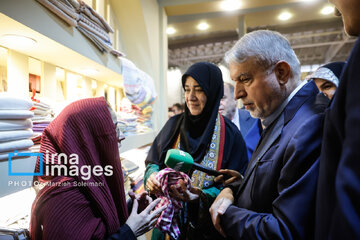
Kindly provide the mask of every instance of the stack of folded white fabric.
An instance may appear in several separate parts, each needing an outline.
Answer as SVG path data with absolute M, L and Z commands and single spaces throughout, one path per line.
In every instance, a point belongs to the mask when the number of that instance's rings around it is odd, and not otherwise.
M 8 154 L 14 152 L 15 150 L 19 152 L 29 152 L 29 148 L 34 145 L 31 139 L 33 135 L 31 118 L 33 117 L 34 113 L 28 110 L 33 106 L 32 101 L 29 100 L 12 97 L 5 93 L 0 93 L 0 160 L 8 160 Z
M 34 106 L 30 109 L 34 112 L 34 116 L 32 119 L 33 125 L 32 129 L 34 133 L 32 140 L 35 144 L 31 149 L 32 152 L 39 152 L 40 148 L 40 144 L 41 136 L 46 127 L 48 126 L 53 119 L 54 113 L 50 105 L 45 102 L 41 100 L 33 100 L 33 102 Z
M 109 33 L 113 33 L 114 31 L 111 27 L 105 20 L 105 19 L 84 2 L 81 0 L 36 0 L 39 2 L 71 26 L 75 27 L 87 37 L 103 52 L 109 52 L 116 56 L 124 56 L 124 54 L 118 51 L 113 48 L 110 39 Z

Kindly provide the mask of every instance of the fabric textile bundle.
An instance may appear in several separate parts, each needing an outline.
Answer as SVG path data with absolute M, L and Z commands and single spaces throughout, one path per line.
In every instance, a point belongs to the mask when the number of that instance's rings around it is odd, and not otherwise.
M 26 110 L 0 110 L 0 119 L 25 119 L 32 118 L 34 115 L 34 113 L 30 111 Z
M 170 168 L 165 168 L 157 173 L 156 178 L 159 182 L 163 193 L 156 196 L 161 198 L 160 203 L 155 207 L 158 208 L 165 205 L 169 206 L 162 212 L 162 213 L 157 222 L 156 227 L 169 234 L 172 238 L 176 239 L 179 237 L 180 231 L 178 225 L 177 219 L 176 218 L 179 211 L 183 206 L 182 202 L 174 199 L 169 195 L 170 186 L 175 186 L 177 190 L 178 190 L 181 194 L 182 190 L 179 185 L 179 181 L 183 180 L 188 190 L 190 190 L 191 186 L 190 180 L 189 176 L 184 173 L 176 171 Z
M 32 137 L 33 136 L 33 132 L 31 129 L 27 129 L 25 130 L 1 131 L 0 132 L 0 145 L 1 143 L 1 142 L 10 141 L 12 141 L 18 139 L 27 139 Z
M 0 131 L 20 130 L 29 129 L 27 128 L 32 128 L 33 125 L 31 120 L 29 119 L 15 120 L 11 120 L 5 119 L 7 120 L 2 119 L 1 121 L 0 119 Z
M 1 93 L 0 96 L 0 109 L 3 110 L 26 110 L 30 109 L 33 105 L 33 103 L 29 100 L 13 97 L 6 93 Z
M 132 103 L 137 104 L 143 108 L 153 103 L 157 96 L 153 80 L 150 76 L 136 67 L 136 65 L 129 60 L 125 58 L 121 58 L 122 64 L 122 69 L 124 89 L 126 95 Z
M 41 134 L 44 130 L 49 124 L 52 121 L 54 113 L 50 105 L 42 101 L 34 99 L 34 107 L 31 109 L 34 113 L 35 114 L 32 120 L 33 120 L 33 128 L 32 128 L 35 134 L 34 138 Z
M 132 109 L 137 117 L 137 122 L 138 126 L 136 130 L 139 133 L 149 131 L 152 127 L 151 119 L 152 115 L 152 108 L 151 106 L 155 100 L 157 96 L 153 80 L 150 76 L 136 67 L 136 65 L 129 60 L 121 57 L 122 63 L 122 72 L 123 76 L 124 92 L 126 96 L 132 104 Z
M 31 109 L 35 114 L 33 118 L 32 119 L 33 125 L 32 129 L 34 133 L 32 139 L 34 145 L 29 149 L 33 152 L 39 152 L 40 148 L 40 144 L 41 136 L 46 127 L 50 124 L 53 119 L 54 113 L 50 104 L 48 104 L 42 100 L 37 100 L 34 95 L 32 98 L 34 105 Z
M 33 127 L 30 118 L 35 114 L 29 110 L 33 105 L 31 101 L 24 99 L 13 97 L 6 93 L 1 93 L 0 96 L 0 160 L 8 160 L 8 154 L 14 152 L 15 150 L 19 152 L 29 152 L 29 148 L 34 145 L 30 139 L 33 135 L 33 131 L 29 128 Z M 20 158 L 15 156 L 11 158 L 13 159 Z
M 109 33 L 113 33 L 114 31 L 104 18 L 100 15 L 84 2 L 81 0 L 36 0 L 51 11 L 71 26 L 76 28 L 88 38 L 98 47 L 101 52 L 109 52 L 118 57 L 125 55 L 118 51 L 113 48 L 110 39 Z

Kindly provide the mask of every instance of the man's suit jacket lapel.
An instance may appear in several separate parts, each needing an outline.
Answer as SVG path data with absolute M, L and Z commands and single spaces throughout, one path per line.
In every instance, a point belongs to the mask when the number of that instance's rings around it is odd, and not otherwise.
M 284 117 L 283 112 L 271 127 L 270 125 L 269 128 L 264 130 L 257 146 L 249 162 L 248 167 L 245 173 L 245 176 L 243 180 L 242 185 L 239 190 L 243 189 L 242 188 L 248 180 L 252 173 L 256 165 L 256 164 L 264 155 L 269 149 L 276 140 L 281 134 L 284 124 Z

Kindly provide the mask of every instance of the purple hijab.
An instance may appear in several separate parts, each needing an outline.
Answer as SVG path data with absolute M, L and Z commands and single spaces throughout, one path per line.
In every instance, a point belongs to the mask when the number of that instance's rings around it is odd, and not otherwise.
M 32 239 L 103 239 L 117 231 L 125 222 L 128 216 L 124 190 L 124 184 L 119 153 L 115 128 L 105 100 L 101 97 L 81 100 L 75 102 L 67 106 L 59 115 L 43 132 L 40 152 L 44 154 L 43 160 L 44 170 L 46 165 L 45 154 L 63 153 L 69 156 L 74 153 L 78 155 L 78 168 L 87 165 L 93 166 L 98 165 L 104 167 L 111 164 L 113 172 L 112 176 L 107 176 L 103 174 L 99 176 L 92 174 L 88 180 L 84 180 L 81 176 L 35 176 L 34 181 L 53 184 L 47 185 L 39 191 L 32 207 L 30 229 Z M 40 157 L 38 158 L 35 172 L 39 172 Z M 74 186 L 76 182 L 81 182 L 89 186 Z M 102 186 L 91 186 L 91 183 L 102 183 Z M 58 162 L 57 157 L 54 162 Z

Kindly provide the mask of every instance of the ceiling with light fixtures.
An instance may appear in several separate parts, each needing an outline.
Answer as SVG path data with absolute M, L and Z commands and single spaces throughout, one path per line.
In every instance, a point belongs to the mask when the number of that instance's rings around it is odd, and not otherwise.
M 169 68 L 177 67 L 183 70 L 195 62 L 202 61 L 208 61 L 216 63 L 221 63 L 225 52 L 231 48 L 239 37 L 245 33 L 259 29 L 269 29 L 278 31 L 286 35 L 303 65 L 315 65 L 333 61 L 345 60 L 354 44 L 355 39 L 349 37 L 344 33 L 341 18 L 333 16 L 334 7 L 325 0 L 216 0 L 157 0 L 164 9 L 168 17 Z

